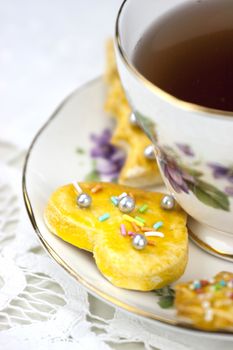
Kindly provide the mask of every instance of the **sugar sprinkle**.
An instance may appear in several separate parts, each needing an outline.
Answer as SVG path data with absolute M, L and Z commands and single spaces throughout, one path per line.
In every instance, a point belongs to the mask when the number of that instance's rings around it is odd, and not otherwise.
M 154 232 L 150 231 L 151 232 L 147 232 L 143 233 L 146 235 L 144 236 L 151 237 L 159 237 L 164 238 L 164 234 L 161 232 L 157 232 L 159 231 Z
M 121 224 L 120 227 L 121 234 L 122 236 L 126 236 L 127 234 L 126 228 L 124 224 Z
M 99 184 L 95 185 L 91 190 L 91 193 L 95 194 L 96 193 L 102 190 L 104 188 Z
M 138 211 L 141 213 L 145 213 L 148 209 L 148 205 L 146 204 L 145 204 L 141 206 Z
M 136 233 L 131 231 L 128 231 L 128 235 L 131 236 L 131 237 L 136 235 Z
M 140 232 L 140 230 L 138 226 L 133 222 L 131 222 L 131 224 L 135 232 Z M 143 227 L 140 229 L 143 230 Z
M 155 232 L 155 229 L 154 229 L 150 227 L 143 227 L 140 229 L 144 232 Z
M 117 197 L 116 196 L 112 196 L 111 198 L 111 202 L 116 206 L 118 206 L 119 201 Z
M 142 222 L 144 225 L 146 221 L 146 220 L 138 216 L 135 216 L 135 220 Z
M 121 217 L 127 221 L 132 223 L 133 222 L 137 224 L 137 225 L 141 227 L 144 226 L 144 223 L 141 222 L 137 220 L 126 214 L 125 214 Z
M 97 219 L 101 222 L 103 222 L 109 219 L 110 218 L 110 214 L 108 213 L 106 213 L 102 215 Z
M 156 246 L 156 243 L 155 242 L 151 240 L 147 240 L 148 245 L 155 246 Z
M 213 310 L 208 308 L 209 309 L 206 309 L 204 318 L 206 322 L 211 322 L 213 319 Z
M 74 187 L 79 194 L 83 193 L 83 190 L 82 189 L 76 181 L 73 181 L 72 183 Z
M 156 222 L 153 226 L 153 228 L 157 230 L 158 229 L 162 227 L 163 226 L 163 222 L 161 221 Z

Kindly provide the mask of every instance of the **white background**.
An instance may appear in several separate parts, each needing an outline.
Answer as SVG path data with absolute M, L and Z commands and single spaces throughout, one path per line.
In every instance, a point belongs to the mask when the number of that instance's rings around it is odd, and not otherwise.
M 106 39 L 112 35 L 114 30 L 114 21 L 122 0 L 0 0 L 0 7 L 0 135 L 1 139 L 8 139 L 26 148 L 36 131 L 52 112 L 60 101 L 71 91 L 78 86 L 102 73 L 104 69 L 104 46 Z

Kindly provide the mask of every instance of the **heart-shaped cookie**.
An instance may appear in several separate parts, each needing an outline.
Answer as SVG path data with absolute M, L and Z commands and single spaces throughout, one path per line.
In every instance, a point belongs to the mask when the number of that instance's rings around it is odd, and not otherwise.
M 171 211 L 161 209 L 160 204 L 163 194 L 145 191 L 130 187 L 123 186 L 111 183 L 101 183 L 98 191 L 92 194 L 92 190 L 97 184 L 95 183 L 80 183 L 81 189 L 93 198 L 90 208 L 80 208 L 77 203 L 78 193 L 72 184 L 60 188 L 51 195 L 45 210 L 45 221 L 51 232 L 75 246 L 92 252 L 98 268 L 105 277 L 116 286 L 124 288 L 147 291 L 162 287 L 179 278 L 183 273 L 187 262 L 188 248 L 188 241 L 186 225 L 186 214 L 177 206 Z M 134 199 L 135 207 L 133 211 L 127 214 L 123 213 L 113 199 L 117 199 L 123 193 L 127 193 Z M 145 236 L 148 243 L 142 250 L 137 250 L 133 244 L 134 235 L 139 233 Z M 152 226 L 156 223 L 161 223 L 160 233 Z

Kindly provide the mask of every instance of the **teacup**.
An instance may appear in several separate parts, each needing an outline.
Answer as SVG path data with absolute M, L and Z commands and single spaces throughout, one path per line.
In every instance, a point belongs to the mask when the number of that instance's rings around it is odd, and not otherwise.
M 121 80 L 130 104 L 142 128 L 154 144 L 157 161 L 166 187 L 180 205 L 189 214 L 188 226 L 191 237 L 202 247 L 214 254 L 233 261 L 233 112 L 225 112 L 199 106 L 180 100 L 160 89 L 140 74 L 133 64 L 132 59 L 133 51 L 138 41 L 151 23 L 174 7 L 191 0 L 148 0 L 144 1 L 138 0 L 125 0 L 120 8 L 116 24 L 115 46 L 117 57 L 117 63 Z

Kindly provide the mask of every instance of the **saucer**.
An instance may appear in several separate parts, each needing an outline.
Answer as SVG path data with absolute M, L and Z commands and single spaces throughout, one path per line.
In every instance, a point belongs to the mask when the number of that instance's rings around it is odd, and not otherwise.
M 176 315 L 175 309 L 164 309 L 159 306 L 155 292 L 140 292 L 121 289 L 114 286 L 101 275 L 96 266 L 91 254 L 74 247 L 50 233 L 43 220 L 43 214 L 46 203 L 51 193 L 58 187 L 76 180 L 83 181 L 87 175 L 93 174 L 93 161 L 89 155 L 92 145 L 90 135 L 94 133 L 98 133 L 107 128 L 112 129 L 113 125 L 111 118 L 104 113 L 103 108 L 106 91 L 102 78 L 98 78 L 75 91 L 64 100 L 47 122 L 37 134 L 30 147 L 26 158 L 23 175 L 23 193 L 26 207 L 32 224 L 43 246 L 58 264 L 62 267 L 91 293 L 114 306 L 144 318 L 154 327 L 160 322 L 170 326 L 179 331 L 214 339 L 233 340 L 233 334 L 214 332 L 206 332 L 192 329 L 188 323 L 181 323 Z M 179 281 L 186 281 L 194 279 L 209 278 L 222 270 L 233 271 L 233 266 L 231 262 L 222 260 L 215 256 L 209 254 L 190 241 L 189 246 L 189 261 L 185 273 Z M 153 190 L 162 190 L 157 188 Z

